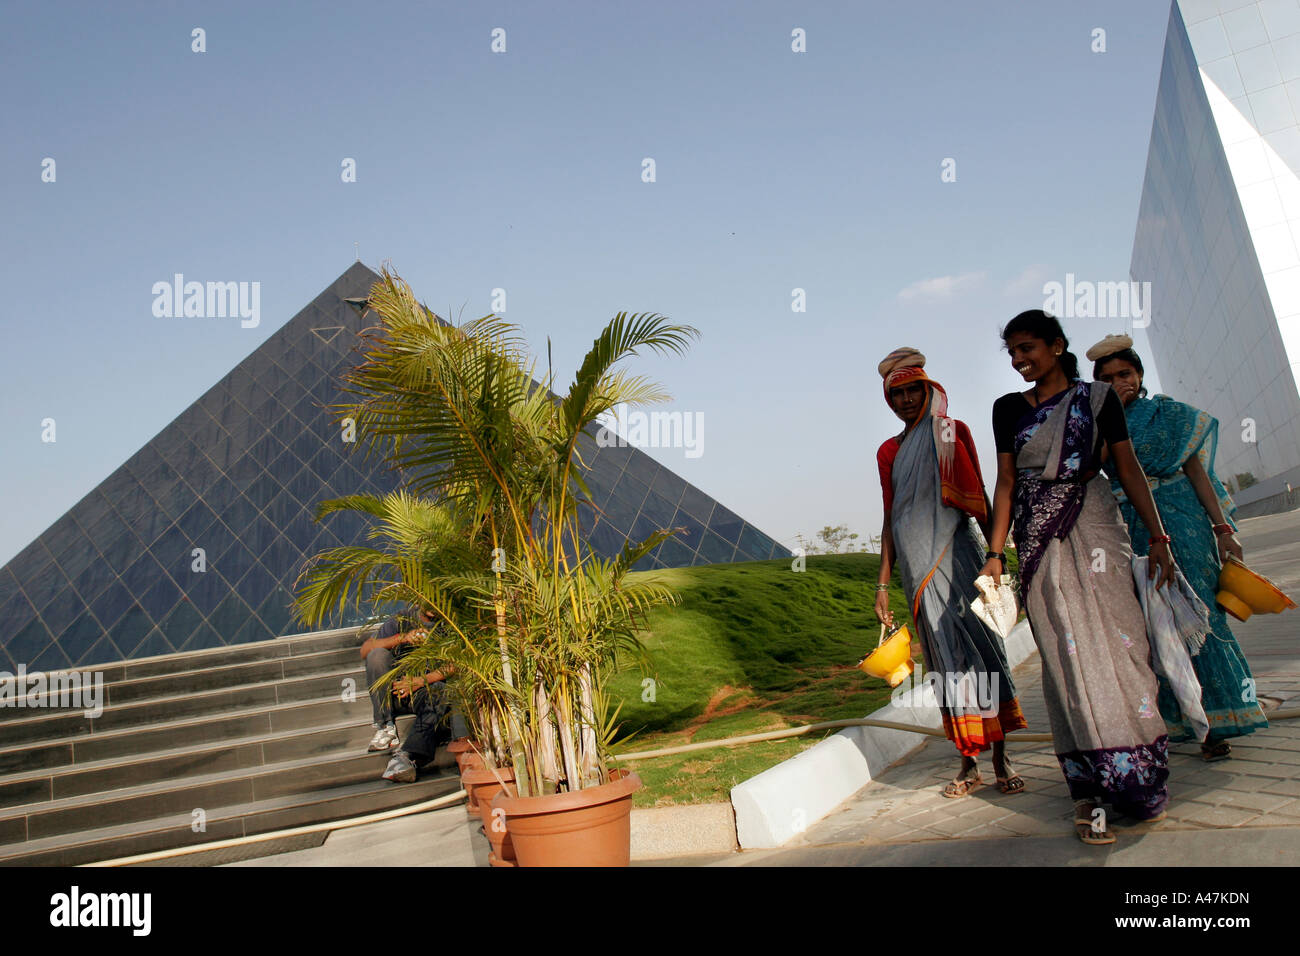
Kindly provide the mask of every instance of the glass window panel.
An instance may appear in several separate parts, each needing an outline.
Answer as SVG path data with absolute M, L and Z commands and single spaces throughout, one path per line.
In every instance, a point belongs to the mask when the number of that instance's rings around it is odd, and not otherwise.
M 104 631 L 97 621 L 88 612 L 83 612 L 60 634 L 57 640 L 63 650 L 74 663 L 80 664 L 94 645 L 103 637 Z
M 713 499 L 689 483 L 684 490 L 679 504 L 679 508 L 686 511 L 700 521 L 705 523 L 709 521 L 715 503 Z
M 285 483 L 286 489 L 307 506 L 312 507 L 322 498 L 322 480 L 309 468 L 305 466 L 291 479 Z
M 121 581 L 132 593 L 138 595 L 149 589 L 163 574 L 163 570 L 155 559 L 149 553 L 143 553 L 121 574 Z
M 668 567 L 685 567 L 690 565 L 694 557 L 694 551 L 681 542 L 680 536 L 667 539 L 657 552 L 657 557 Z
M 11 633 L 22 628 L 37 617 L 37 611 L 20 591 L 15 591 L 0 608 L 0 621 L 4 622 L 5 633 Z
M 231 591 L 230 586 L 215 568 L 209 565 L 207 572 L 191 572 L 188 577 L 176 580 L 193 606 L 199 613 L 208 616 Z
M 746 524 L 743 529 L 739 541 L 739 546 L 744 550 L 757 558 L 765 558 L 770 554 L 773 542 L 770 538 L 750 525 Z
M 132 605 L 117 623 L 108 628 L 108 635 L 115 645 L 121 649 L 125 657 L 142 656 L 137 653 L 139 646 L 149 632 L 154 629 L 154 623 L 139 605 Z
M 104 588 L 116 580 L 116 574 L 103 559 L 97 556 L 73 581 L 73 586 L 82 599 L 89 603 L 102 592 Z
M 159 628 L 153 627 L 142 642 L 137 646 L 131 656 L 136 658 L 140 658 L 165 655 L 174 653 L 175 649 L 165 638 Z
M 231 644 L 241 644 L 264 640 L 275 636 L 270 630 L 257 616 L 250 614 L 234 636 Z
M 293 580 L 296 570 L 301 564 L 304 557 L 300 549 L 296 547 L 284 535 L 279 535 L 265 551 L 260 555 L 260 559 L 267 569 L 282 582 Z
M 215 513 L 202 501 L 196 501 L 175 524 L 189 542 L 196 542 L 216 519 Z
M 119 574 L 131 565 L 145 550 L 143 545 L 130 531 L 124 530 L 108 541 L 100 545 L 100 551 L 104 559 L 112 569 Z
M 219 555 L 213 563 L 225 578 L 232 582 L 240 580 L 249 570 L 255 562 L 255 556 L 241 543 L 237 540 L 233 540 Z
M 216 630 L 205 622 L 193 633 L 181 650 L 186 651 L 199 650 L 222 646 L 224 642 Z
M 739 539 L 743 524 L 743 520 L 733 512 L 720 504 L 716 504 L 709 522 L 709 528 L 725 540 L 734 544 Z
M 115 582 L 103 591 L 100 595 L 90 602 L 90 609 L 98 621 L 109 629 L 134 605 L 134 599 L 128 590 L 119 582 Z
M 234 499 L 221 510 L 221 518 L 238 537 L 242 537 L 249 524 L 260 514 L 259 509 L 243 495 L 236 495 Z
M 156 621 L 163 619 L 181 600 L 183 596 L 178 586 L 168 577 L 160 573 L 151 586 L 144 590 L 139 599 L 140 606 Z
M 244 487 L 244 495 L 260 509 L 265 509 L 282 489 L 280 485 L 269 472 L 262 471 Z
M 236 584 L 236 592 L 251 608 L 257 608 L 271 594 L 276 590 L 279 584 L 276 578 L 259 563 L 254 562 L 247 574 Z
M 318 527 L 306 511 L 299 511 L 282 528 L 282 533 L 305 553 L 318 534 Z
M 302 469 L 304 462 L 290 450 L 286 449 L 271 465 L 269 470 L 283 486 Z
M 626 538 L 607 523 L 602 520 L 593 530 L 590 535 L 589 541 L 596 553 L 604 557 L 617 555 L 626 543 Z
M 60 635 L 77 616 L 86 610 L 86 606 L 77 596 L 73 588 L 69 585 L 57 592 L 40 610 L 40 615 L 50 632 L 57 639 Z
M 160 512 L 173 521 L 181 517 L 194 504 L 196 497 L 194 490 L 182 480 L 178 479 L 156 489 L 153 496 Z
M 66 669 L 71 667 L 71 662 L 67 656 L 56 643 L 51 643 L 39 654 L 34 658 L 28 666 L 29 670 L 36 671 L 50 671 Z
M 203 618 L 189 600 L 181 600 L 159 623 L 159 628 L 173 646 L 182 647 L 199 625 L 203 623 Z
M 16 664 L 25 664 L 30 667 L 31 663 L 42 650 L 52 642 L 52 636 L 39 617 L 35 617 L 15 633 L 6 644 L 6 650 Z
M 686 486 L 686 481 L 667 468 L 660 468 L 651 484 L 651 490 L 660 495 L 673 506 L 677 505 Z
M 230 593 L 208 617 L 208 624 L 220 634 L 224 643 L 230 643 L 234 636 L 243 625 L 252 612 L 242 600 L 234 593 Z
M 736 547 L 711 532 L 706 532 L 698 552 L 701 558 L 710 563 L 726 563 L 731 561 Z
M 143 516 L 156 508 L 156 504 L 143 487 L 137 484 L 123 491 L 113 502 L 115 508 L 126 524 L 134 528 Z

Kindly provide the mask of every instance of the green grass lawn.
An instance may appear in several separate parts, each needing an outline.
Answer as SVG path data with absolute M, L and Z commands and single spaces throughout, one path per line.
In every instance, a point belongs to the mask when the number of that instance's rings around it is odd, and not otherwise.
M 653 611 L 645 641 L 654 665 L 652 689 L 635 670 L 622 673 L 611 683 L 611 698 L 622 701 L 620 752 L 652 749 L 796 726 L 819 721 L 864 716 L 889 701 L 889 687 L 857 670 L 856 662 L 876 644 L 880 629 L 873 612 L 879 558 L 874 554 L 809 556 L 804 572 L 794 572 L 788 559 L 652 572 L 678 593 L 681 604 Z M 726 801 L 731 787 L 815 743 L 825 734 L 623 763 L 637 771 L 647 785 L 636 797 L 637 806 Z M 894 586 L 890 603 L 898 620 L 910 619 L 901 590 Z
M 858 554 L 808 556 L 804 572 L 792 572 L 790 559 L 707 566 L 652 572 L 679 594 L 680 605 L 654 609 L 644 640 L 653 662 L 653 700 L 638 671 L 626 671 L 613 679 L 610 698 L 621 702 L 619 754 L 768 731 L 822 721 L 865 716 L 888 702 L 890 690 L 884 681 L 864 675 L 855 665 L 877 642 L 880 628 L 873 611 L 879 556 Z M 639 761 L 620 761 L 640 775 L 647 786 L 634 797 L 635 806 L 650 806 L 726 801 L 732 787 L 825 738 L 829 732 L 796 738 L 706 750 Z M 897 622 L 912 620 L 895 574 L 889 601 Z M 912 656 L 923 671 L 920 648 L 914 643 Z M 1014 551 L 1007 570 L 1015 572 Z

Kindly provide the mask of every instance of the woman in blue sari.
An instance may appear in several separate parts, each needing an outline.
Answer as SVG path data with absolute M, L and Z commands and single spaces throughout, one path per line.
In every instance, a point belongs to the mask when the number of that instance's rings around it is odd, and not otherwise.
M 1202 687 L 1202 701 L 1210 726 L 1209 735 L 1200 747 L 1206 761 L 1230 757 L 1229 738 L 1247 735 L 1267 726 L 1267 721 L 1252 691 L 1254 684 L 1249 667 L 1221 609 L 1214 602 L 1219 573 L 1226 556 L 1244 557 L 1229 517 L 1236 507 L 1213 471 L 1218 421 L 1200 410 L 1161 394 L 1149 399 L 1142 384 L 1144 369 L 1129 337 L 1110 335 L 1086 352 L 1094 364 L 1094 379 L 1110 384 L 1122 401 L 1134 450 L 1150 483 L 1159 512 L 1172 541 L 1173 556 L 1193 589 L 1210 611 L 1211 634 L 1192 662 Z M 1162 677 L 1157 705 L 1174 741 L 1189 741 L 1195 737 L 1170 687 Z M 1116 482 L 1112 482 L 1137 555 L 1145 554 L 1149 534 L 1143 522 Z

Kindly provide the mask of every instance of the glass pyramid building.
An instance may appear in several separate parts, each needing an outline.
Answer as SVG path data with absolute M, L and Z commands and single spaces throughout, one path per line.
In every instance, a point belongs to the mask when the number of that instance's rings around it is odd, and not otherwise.
M 1300 4 L 1295 0 L 1177 0 L 1171 8 L 1130 271 L 1134 280 L 1152 282 L 1148 335 L 1163 391 L 1207 411 L 1220 421 L 1217 471 L 1246 515 L 1274 509 L 1300 480 L 1300 236 Z
M 0 570 L 0 669 L 52 670 L 259 640 L 303 630 L 290 616 L 291 589 L 307 557 L 329 547 L 360 542 L 365 523 L 359 516 L 340 514 L 315 523 L 314 506 L 323 499 L 364 491 L 381 494 L 397 487 L 398 475 L 351 454 L 326 406 L 345 400 L 338 388 L 341 373 L 355 361 L 355 334 L 374 319 L 362 319 L 361 305 L 378 276 L 359 261 Z M 789 550 L 633 446 L 599 447 L 593 438 L 581 453 L 590 467 L 588 485 L 603 514 L 590 533 L 594 549 L 607 558 L 659 527 L 687 528 L 641 561 L 647 569 L 789 556 Z M 196 571 L 196 548 L 202 548 L 205 570 Z

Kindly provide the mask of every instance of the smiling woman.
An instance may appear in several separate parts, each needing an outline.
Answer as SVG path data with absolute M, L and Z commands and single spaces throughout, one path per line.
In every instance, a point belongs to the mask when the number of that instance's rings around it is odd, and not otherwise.
M 1160 566 L 1162 586 L 1173 575 L 1168 540 L 1132 447 L 1119 401 L 1109 385 L 1078 381 L 1078 363 L 1057 320 L 1038 309 L 1017 315 L 1003 330 L 1003 340 L 1013 366 L 1033 388 L 1001 397 L 993 409 L 998 466 L 990 541 L 994 550 L 1002 549 L 1014 519 L 1022 598 L 1042 661 L 1044 692 L 1057 756 L 1075 805 L 1074 824 L 1080 840 L 1092 844 L 1114 843 L 1114 836 L 1093 812 L 1103 800 L 1132 819 L 1149 820 L 1163 818 L 1168 798 L 1168 738 L 1156 707 L 1158 684 L 1150 666 L 1145 620 L 1134 590 L 1128 533 L 1107 480 L 1099 474 L 1102 449 L 1108 450 L 1120 482 L 1154 533 L 1151 544 L 1152 566 Z M 996 571 L 997 560 L 988 561 L 983 573 Z

